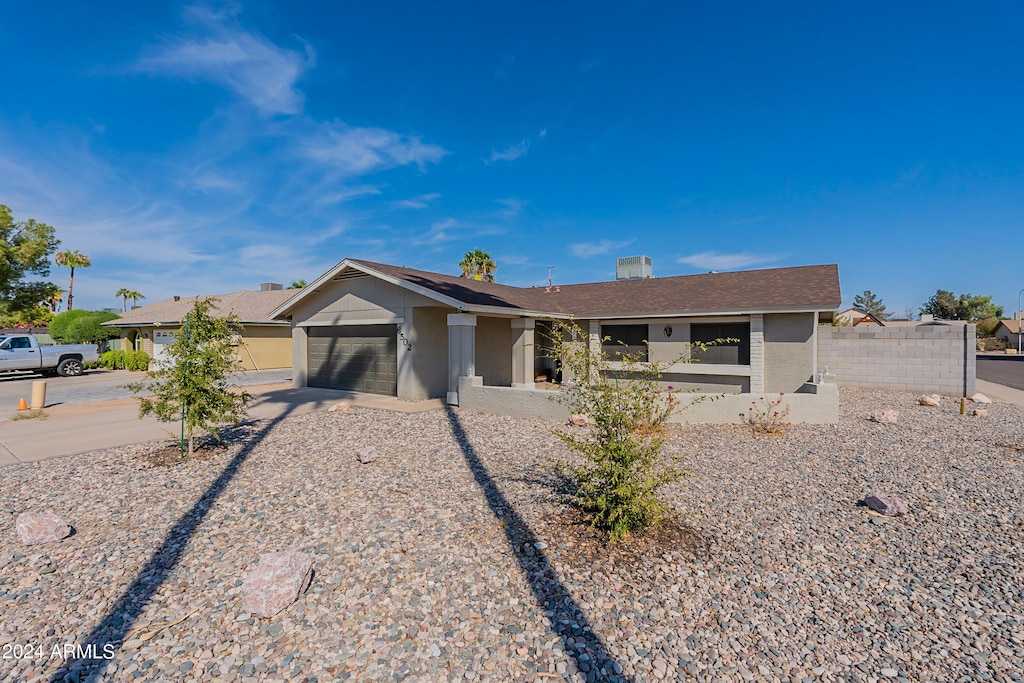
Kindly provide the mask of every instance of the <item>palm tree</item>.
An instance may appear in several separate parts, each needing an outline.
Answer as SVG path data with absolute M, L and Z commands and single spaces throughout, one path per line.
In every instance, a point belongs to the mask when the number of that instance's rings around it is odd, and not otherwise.
M 58 251 L 55 256 L 55 260 L 58 266 L 67 267 L 70 269 L 70 273 L 67 303 L 67 311 L 71 311 L 73 306 L 73 280 L 75 268 L 86 268 L 92 265 L 90 257 L 75 250 L 69 251 Z
M 307 282 L 303 279 L 299 279 L 301 280 L 293 281 L 289 287 L 289 289 L 301 289 L 307 287 Z
M 466 253 L 459 265 L 462 272 L 462 277 L 479 281 L 495 282 L 494 272 L 498 267 L 488 252 L 479 249 L 475 249 Z
M 146 298 L 141 293 L 125 288 L 120 288 L 115 294 L 115 296 L 123 296 L 123 311 L 127 313 L 127 301 L 129 298 L 133 299 L 133 307 L 137 304 L 137 300 Z

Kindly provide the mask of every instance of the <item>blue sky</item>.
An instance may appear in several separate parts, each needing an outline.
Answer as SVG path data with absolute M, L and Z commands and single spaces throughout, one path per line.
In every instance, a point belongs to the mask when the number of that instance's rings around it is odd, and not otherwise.
M 63 247 L 89 253 L 95 266 L 76 273 L 75 307 L 118 307 L 117 288 L 139 289 L 148 300 L 255 288 L 260 281 L 313 280 L 345 256 L 453 273 L 466 250 L 485 248 L 498 263 L 497 281 L 522 286 L 545 284 L 549 265 L 556 284 L 611 279 L 616 256 L 649 255 L 657 275 L 838 262 L 845 303 L 870 288 L 898 315 L 940 289 L 991 295 L 1010 312 L 1024 283 L 1019 256 L 1024 245 L 1024 6 L 1018 2 L 966 3 L 398 2 L 340 3 L 34 3 L 11 0 L 0 23 L 0 203 L 56 227 Z M 54 268 L 49 279 L 66 287 L 67 271 Z

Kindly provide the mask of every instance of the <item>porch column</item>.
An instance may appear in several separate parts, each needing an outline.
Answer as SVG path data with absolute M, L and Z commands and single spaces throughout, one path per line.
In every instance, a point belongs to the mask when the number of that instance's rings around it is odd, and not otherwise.
M 449 376 L 447 400 L 448 404 L 459 405 L 458 388 L 459 376 L 475 376 L 475 329 L 477 321 L 477 316 L 472 314 L 449 314 L 447 318 L 449 341 Z
M 751 315 L 750 326 L 750 393 L 764 393 L 764 366 L 765 362 L 764 349 L 764 327 L 763 314 Z
M 536 319 L 519 318 L 511 320 L 512 334 L 512 387 L 536 389 L 534 381 L 535 374 L 535 335 Z

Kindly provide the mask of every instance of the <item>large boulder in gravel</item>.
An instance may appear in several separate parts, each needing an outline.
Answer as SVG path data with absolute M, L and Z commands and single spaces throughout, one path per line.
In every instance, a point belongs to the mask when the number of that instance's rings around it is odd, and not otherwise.
M 932 394 L 930 395 L 924 395 L 918 398 L 918 402 L 920 405 L 929 406 L 935 407 L 940 405 L 941 401 L 941 396 L 937 394 Z
M 48 513 L 28 511 L 17 516 L 15 523 L 16 529 L 22 543 L 26 545 L 32 545 L 58 541 L 70 535 L 72 529 L 60 516 Z
M 982 393 L 978 392 L 971 396 L 970 400 L 974 402 L 979 403 L 985 404 L 992 403 L 991 399 Z
M 894 410 L 881 410 L 870 413 L 869 420 L 883 424 L 896 424 L 899 416 L 899 412 Z
M 309 585 L 312 574 L 312 561 L 310 555 L 297 551 L 284 551 L 261 555 L 258 563 L 245 580 L 241 589 L 242 606 L 245 611 L 260 617 L 272 617 L 294 602 Z
M 864 498 L 864 504 L 870 509 L 881 514 L 889 516 L 895 516 L 907 514 L 908 509 L 905 503 L 897 497 L 883 494 L 872 494 Z
M 359 462 L 365 464 L 371 463 L 375 461 L 377 457 L 377 450 L 375 446 L 367 446 L 357 450 L 356 454 Z

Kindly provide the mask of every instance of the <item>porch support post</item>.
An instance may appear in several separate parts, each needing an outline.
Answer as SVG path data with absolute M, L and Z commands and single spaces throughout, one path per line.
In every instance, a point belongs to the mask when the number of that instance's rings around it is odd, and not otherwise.
M 764 347 L 764 325 L 763 314 L 751 315 L 750 326 L 750 392 L 754 394 L 764 393 L 765 388 L 764 377 L 765 362 Z
M 477 322 L 477 316 L 472 314 L 460 314 L 448 314 L 447 319 L 449 338 L 449 377 L 447 399 L 448 404 L 455 405 L 459 404 L 458 390 L 460 377 L 466 376 L 470 377 L 475 375 L 475 329 Z
M 536 320 L 531 318 L 520 318 L 511 320 L 512 344 L 512 386 L 516 388 L 536 388 L 534 380 L 535 374 L 535 334 Z

